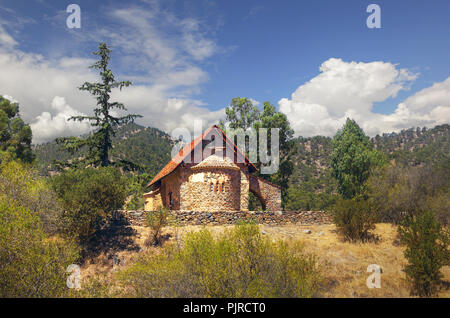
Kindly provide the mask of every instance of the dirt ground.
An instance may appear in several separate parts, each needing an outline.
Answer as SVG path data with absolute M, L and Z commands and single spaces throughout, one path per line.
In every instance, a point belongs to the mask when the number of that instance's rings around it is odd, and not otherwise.
M 379 241 L 375 243 L 352 243 L 342 242 L 336 233 L 335 225 L 291 225 L 278 226 L 260 225 L 261 232 L 274 240 L 280 239 L 287 240 L 300 240 L 303 244 L 306 251 L 311 252 L 318 256 L 324 278 L 319 297 L 410 297 L 409 290 L 405 280 L 405 274 L 402 269 L 406 262 L 403 256 L 403 247 L 398 245 L 397 232 L 396 227 L 389 224 L 377 224 L 374 233 L 379 237 Z M 82 267 L 83 275 L 97 275 L 101 273 L 109 276 L 118 269 L 129 265 L 138 254 L 154 247 L 146 247 L 144 243 L 149 234 L 149 228 L 133 226 L 131 237 L 134 245 L 130 248 L 109 253 L 104 252 Z M 204 226 L 185 226 L 181 227 L 168 227 L 164 231 L 170 241 L 182 240 L 184 234 L 191 231 L 197 231 L 206 227 Z M 368 288 L 365 281 L 373 272 L 367 272 L 367 267 L 372 264 L 378 264 L 381 268 L 381 288 Z M 439 297 L 450 297 L 450 266 L 443 267 L 444 280 L 447 286 L 440 291 Z M 215 235 L 220 235 L 229 225 L 227 226 L 207 226 Z

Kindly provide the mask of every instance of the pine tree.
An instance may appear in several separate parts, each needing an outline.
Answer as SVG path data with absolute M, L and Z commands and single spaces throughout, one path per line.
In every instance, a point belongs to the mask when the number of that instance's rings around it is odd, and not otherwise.
M 68 119 L 81 122 L 88 121 L 97 129 L 93 133 L 86 137 L 78 137 L 60 138 L 56 141 L 62 145 L 64 149 L 74 153 L 82 147 L 88 147 L 88 153 L 86 157 L 71 164 L 73 165 L 81 163 L 86 165 L 101 166 L 105 167 L 111 164 L 109 153 L 112 147 L 112 138 L 115 134 L 115 128 L 120 125 L 124 125 L 133 122 L 136 118 L 143 117 L 139 115 L 130 114 L 120 117 L 116 117 L 111 114 L 112 110 L 116 109 L 126 111 L 124 104 L 117 102 L 110 102 L 110 96 L 112 89 L 117 88 L 121 89 L 131 85 L 131 81 L 116 81 L 112 71 L 108 67 L 111 51 L 106 43 L 100 43 L 98 51 L 92 54 L 99 56 L 100 60 L 93 64 L 90 68 L 99 70 L 102 81 L 98 83 L 85 82 L 79 89 L 83 91 L 87 91 L 97 98 L 97 106 L 94 110 L 94 116 L 74 116 Z M 113 163 L 129 169 L 135 169 L 137 166 L 130 162 L 123 160 L 120 160 Z

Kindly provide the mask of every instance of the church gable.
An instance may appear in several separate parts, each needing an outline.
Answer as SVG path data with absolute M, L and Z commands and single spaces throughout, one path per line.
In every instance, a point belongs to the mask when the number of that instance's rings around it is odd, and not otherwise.
M 149 184 L 154 190 L 145 194 L 145 209 L 155 210 L 157 204 L 172 210 L 205 211 L 213 212 L 220 211 L 248 211 L 248 200 L 250 192 L 254 192 L 262 201 L 262 205 L 274 210 L 281 210 L 281 193 L 279 187 L 266 182 L 259 182 L 260 178 L 250 175 L 258 170 L 227 136 L 216 126 L 212 126 L 200 136 L 184 147 L 157 175 Z

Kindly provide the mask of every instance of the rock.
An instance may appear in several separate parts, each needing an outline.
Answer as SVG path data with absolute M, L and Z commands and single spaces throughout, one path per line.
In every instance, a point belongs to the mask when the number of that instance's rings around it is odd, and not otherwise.
M 317 234 L 319 236 L 320 236 L 324 235 L 324 231 L 323 233 L 322 231 Z
M 303 233 L 307 234 L 311 234 L 312 232 L 312 231 L 308 229 L 304 229 L 306 230 L 303 230 Z
M 261 234 L 266 235 L 267 233 L 263 230 L 262 229 Z

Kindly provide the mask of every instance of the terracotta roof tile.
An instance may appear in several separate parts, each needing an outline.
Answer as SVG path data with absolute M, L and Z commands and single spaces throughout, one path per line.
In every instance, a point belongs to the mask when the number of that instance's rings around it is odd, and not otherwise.
M 199 145 L 204 139 L 213 129 L 217 129 L 224 137 L 225 142 L 233 147 L 235 153 L 245 158 L 245 163 L 249 165 L 254 171 L 258 170 L 249 160 L 226 135 L 218 126 L 214 125 L 208 129 L 201 135 L 182 148 L 179 153 L 172 158 L 169 162 L 153 179 L 147 186 L 149 187 L 151 186 L 175 170 L 182 161 L 189 155 L 190 155 L 197 145 Z

